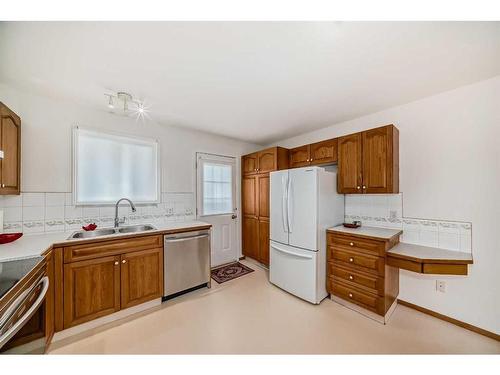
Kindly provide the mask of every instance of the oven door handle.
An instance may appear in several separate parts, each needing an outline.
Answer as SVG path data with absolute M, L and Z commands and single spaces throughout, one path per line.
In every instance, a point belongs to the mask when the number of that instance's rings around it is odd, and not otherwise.
M 23 293 L 13 305 L 14 306 L 13 310 L 9 309 L 4 316 L 8 314 L 7 318 L 2 320 L 2 325 L 0 325 L 0 331 L 6 323 L 10 317 L 12 313 L 15 313 L 15 311 L 30 294 L 34 289 L 40 285 L 42 285 L 42 289 L 37 299 L 36 300 L 19 320 L 13 324 L 13 326 L 6 331 L 0 338 L 0 349 L 8 342 L 24 325 L 34 314 L 38 308 L 42 303 L 46 295 L 49 285 L 49 280 L 47 276 L 44 276 L 35 286 L 29 289 L 28 293 Z

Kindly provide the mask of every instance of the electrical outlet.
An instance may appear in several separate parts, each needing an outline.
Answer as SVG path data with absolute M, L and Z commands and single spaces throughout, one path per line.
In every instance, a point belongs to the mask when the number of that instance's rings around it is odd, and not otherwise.
M 446 285 L 445 281 L 437 280 L 436 281 L 436 290 L 440 292 L 445 293 L 446 291 Z

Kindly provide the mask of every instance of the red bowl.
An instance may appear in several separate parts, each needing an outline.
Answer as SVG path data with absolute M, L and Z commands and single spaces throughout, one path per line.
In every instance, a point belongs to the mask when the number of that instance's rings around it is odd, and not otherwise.
M 0 244 L 4 244 L 12 242 L 18 239 L 23 236 L 23 233 L 8 233 L 4 234 L 0 234 Z

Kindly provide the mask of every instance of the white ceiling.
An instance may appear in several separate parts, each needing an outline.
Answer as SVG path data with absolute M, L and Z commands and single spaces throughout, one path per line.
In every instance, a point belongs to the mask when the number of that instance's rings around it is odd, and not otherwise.
M 500 74 L 500 22 L 206 22 L 143 22 L 59 23 L 52 22 L 20 23 L 0 23 L 0 81 L 57 98 L 71 99 L 107 111 L 104 93 L 107 89 L 128 91 L 152 104 L 151 113 L 153 119 L 163 124 L 184 126 L 261 144 L 265 144 L 420 98 Z

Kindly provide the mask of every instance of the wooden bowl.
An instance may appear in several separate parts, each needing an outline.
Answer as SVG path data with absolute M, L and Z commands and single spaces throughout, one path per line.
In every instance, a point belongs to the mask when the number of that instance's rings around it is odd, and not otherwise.
M 3 234 L 0 234 L 0 244 L 4 244 L 12 242 L 18 239 L 23 236 L 23 233 L 7 233 Z

